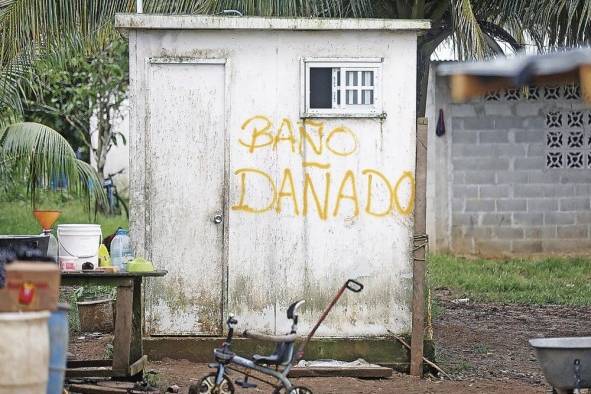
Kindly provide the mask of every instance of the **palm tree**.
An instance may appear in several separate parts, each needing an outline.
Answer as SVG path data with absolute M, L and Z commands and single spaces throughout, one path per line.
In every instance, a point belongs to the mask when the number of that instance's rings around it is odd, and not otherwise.
M 515 50 L 521 49 L 527 39 L 542 49 L 565 45 L 575 45 L 589 41 L 591 33 L 591 2 L 587 0 L 248 0 L 144 0 L 144 13 L 193 13 L 218 14 L 227 9 L 236 9 L 246 15 L 340 17 L 365 17 L 429 19 L 433 26 L 418 40 L 417 85 L 417 103 L 418 115 L 424 115 L 429 60 L 435 49 L 445 40 L 452 40 L 460 59 L 480 58 L 504 52 L 500 43 L 506 43 Z M 114 14 L 120 12 L 133 12 L 136 0 L 0 0 L 0 126 L 16 119 L 22 114 L 20 86 L 34 79 L 30 76 L 32 62 L 39 57 L 66 53 L 72 49 L 91 52 L 96 48 L 101 48 L 117 34 L 113 26 Z
M 77 159 L 75 153 L 67 141 L 56 131 L 39 123 L 25 122 L 17 122 L 0 130 L 0 183 L 4 188 L 15 181 L 25 180 L 33 207 L 36 205 L 37 189 L 47 187 L 58 181 L 66 179 L 66 184 L 61 186 L 79 195 L 85 194 L 100 203 L 105 203 L 105 198 L 102 187 L 93 168 L 87 163 Z

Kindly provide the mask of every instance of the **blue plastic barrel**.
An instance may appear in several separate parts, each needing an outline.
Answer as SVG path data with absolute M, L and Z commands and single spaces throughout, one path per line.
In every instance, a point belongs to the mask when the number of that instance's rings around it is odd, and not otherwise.
M 69 339 L 68 316 L 69 306 L 65 304 L 60 304 L 57 310 L 51 313 L 48 323 L 50 343 L 49 376 L 47 390 L 47 394 L 62 394 L 63 390 L 66 366 L 67 349 Z

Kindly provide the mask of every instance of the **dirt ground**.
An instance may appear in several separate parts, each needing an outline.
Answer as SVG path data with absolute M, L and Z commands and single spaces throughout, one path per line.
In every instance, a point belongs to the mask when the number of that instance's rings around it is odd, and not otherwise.
M 591 307 L 512 305 L 485 303 L 474 303 L 469 300 L 455 299 L 447 290 L 439 290 L 436 296 L 442 311 L 433 322 L 434 335 L 437 351 L 437 363 L 453 377 L 453 381 L 443 380 L 433 377 L 419 380 L 403 374 L 394 374 L 390 379 L 368 380 L 349 378 L 305 378 L 296 380 L 297 384 L 307 386 L 316 393 L 541 393 L 549 391 L 533 352 L 527 342 L 529 338 L 546 336 L 591 335 L 591 328 L 588 324 L 588 318 L 591 314 Z M 158 380 L 158 386 L 164 389 L 170 385 L 175 384 L 181 387 L 181 393 L 187 393 L 188 386 L 210 371 L 206 365 L 191 363 L 185 360 L 167 360 L 150 362 L 149 369 Z M 72 339 L 70 350 L 77 359 L 104 357 L 108 356 L 108 346 L 111 340 L 110 336 L 92 336 L 81 334 Z M 237 390 L 236 392 L 271 392 L 263 388 L 246 391 Z M 239 376 L 233 375 L 232 381 Z

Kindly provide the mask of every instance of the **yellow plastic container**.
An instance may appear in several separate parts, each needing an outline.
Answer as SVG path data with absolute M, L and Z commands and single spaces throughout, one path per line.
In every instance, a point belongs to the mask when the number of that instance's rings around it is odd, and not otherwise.
M 110 256 L 108 251 L 105 245 L 104 244 L 100 244 L 98 251 L 99 267 L 111 267 L 112 265 Z

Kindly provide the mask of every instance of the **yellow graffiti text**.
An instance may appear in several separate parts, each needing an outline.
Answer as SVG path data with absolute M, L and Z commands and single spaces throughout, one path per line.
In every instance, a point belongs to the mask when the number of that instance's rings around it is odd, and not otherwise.
M 358 149 L 358 142 L 356 134 L 348 128 L 342 125 L 333 128 L 326 134 L 324 122 L 309 119 L 297 122 L 297 134 L 293 122 L 288 118 L 283 118 L 275 131 L 272 120 L 263 115 L 256 115 L 243 122 L 241 129 L 246 135 L 238 140 L 240 145 L 246 148 L 250 154 L 258 150 L 266 148 L 276 150 L 283 145 L 287 145 L 292 153 L 298 153 L 302 154 L 306 151 L 306 147 L 310 148 L 313 154 L 322 155 L 325 150 L 337 156 L 345 157 L 353 155 Z M 334 142 L 340 140 L 339 144 Z
M 330 171 L 313 168 L 311 173 L 304 171 L 303 182 L 294 179 L 294 172 L 288 168 L 283 169 L 280 180 L 276 184 L 271 175 L 258 169 L 250 168 L 242 168 L 235 171 L 235 175 L 239 176 L 239 202 L 232 206 L 232 210 L 258 214 L 273 210 L 278 214 L 287 213 L 296 216 L 302 215 L 307 217 L 313 210 L 321 220 L 327 220 L 331 207 L 333 218 L 340 215 L 355 216 L 360 215 L 361 205 L 365 203 L 363 212 L 373 217 L 386 217 L 396 213 L 405 216 L 411 215 L 414 208 L 415 188 L 414 176 L 407 170 L 394 182 L 377 169 L 365 169 L 361 171 L 366 187 L 362 189 L 360 181 L 352 170 L 347 170 L 333 185 L 334 177 Z M 331 189 L 336 187 L 336 192 L 331 199 Z M 359 195 L 358 190 L 366 190 L 364 195 Z M 297 186 L 303 183 L 303 187 L 299 192 Z M 376 201 L 382 206 L 374 206 Z

